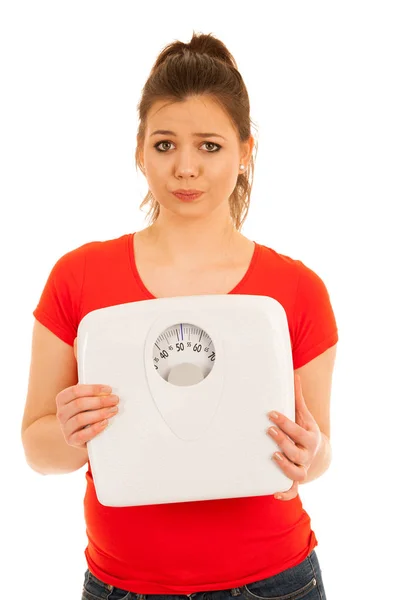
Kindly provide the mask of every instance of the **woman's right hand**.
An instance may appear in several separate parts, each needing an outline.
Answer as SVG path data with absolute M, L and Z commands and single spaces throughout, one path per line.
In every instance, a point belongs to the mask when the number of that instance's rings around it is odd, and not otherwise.
M 108 425 L 108 419 L 115 415 L 118 410 L 117 405 L 119 401 L 118 396 L 112 394 L 112 388 L 107 385 L 108 391 L 100 384 L 79 384 L 79 383 L 61 391 L 56 397 L 57 412 L 56 415 L 61 426 L 66 443 L 74 447 L 81 448 L 86 447 L 86 443 L 91 440 L 102 431 Z
M 79 448 L 84 448 L 88 442 L 101 432 L 108 425 L 108 419 L 117 413 L 118 396 L 111 394 L 112 390 L 110 386 L 104 386 L 100 384 L 77 384 L 63 390 L 56 396 L 57 412 L 57 417 L 62 429 L 65 440 L 69 445 Z M 77 338 L 75 338 L 73 346 L 75 357 L 77 361 Z M 112 408 L 116 408 L 113 412 Z

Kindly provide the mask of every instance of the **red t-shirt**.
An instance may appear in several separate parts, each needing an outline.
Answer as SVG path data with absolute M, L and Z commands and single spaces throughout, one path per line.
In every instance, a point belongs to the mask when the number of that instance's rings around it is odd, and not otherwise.
M 278 501 L 271 495 L 263 496 L 128 507 L 104 507 L 97 499 L 89 460 L 86 475 L 87 484 L 84 505 L 88 544 L 85 551 L 88 567 L 96 577 L 108 584 L 141 594 L 188 594 L 196 591 L 229 589 L 272 576 L 303 561 L 318 543 L 299 496 L 289 501 Z M 141 280 L 134 259 L 133 232 L 112 240 L 89 242 L 63 255 L 53 266 L 33 316 L 61 339 L 72 346 L 81 320 L 89 312 L 103 307 L 154 298 Z M 269 247 L 257 243 L 247 273 L 230 293 L 272 296 L 285 308 L 289 326 L 294 369 L 299 368 L 338 342 L 338 331 L 328 292 L 320 277 L 300 261 L 278 253 Z

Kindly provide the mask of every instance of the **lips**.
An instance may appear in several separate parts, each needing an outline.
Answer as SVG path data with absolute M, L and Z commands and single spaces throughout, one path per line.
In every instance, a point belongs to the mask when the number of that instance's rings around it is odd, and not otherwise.
M 192 194 L 202 193 L 202 190 L 197 189 L 193 188 L 181 188 L 173 190 L 173 193 Z
M 197 198 L 203 194 L 203 192 L 194 190 L 189 192 L 190 191 L 183 191 L 177 190 L 179 191 L 172 192 L 175 196 L 181 199 L 186 200 L 192 200 Z

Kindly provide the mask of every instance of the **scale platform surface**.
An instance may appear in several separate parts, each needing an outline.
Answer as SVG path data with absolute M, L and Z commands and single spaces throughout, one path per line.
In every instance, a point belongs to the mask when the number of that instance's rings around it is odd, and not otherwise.
M 290 489 L 293 483 L 270 458 L 279 447 L 266 432 L 271 423 L 266 413 L 275 409 L 295 421 L 295 397 L 292 353 L 286 311 L 276 299 L 266 296 L 236 294 L 169 297 L 121 304 L 95 310 L 85 315 L 78 327 L 77 354 L 79 383 L 110 385 L 119 398 L 118 411 L 105 429 L 86 444 L 98 501 L 105 506 L 121 507 L 267 495 Z

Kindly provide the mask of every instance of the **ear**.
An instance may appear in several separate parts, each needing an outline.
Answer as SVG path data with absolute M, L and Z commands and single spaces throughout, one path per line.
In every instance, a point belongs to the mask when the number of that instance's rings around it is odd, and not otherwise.
M 137 137 L 137 157 L 140 170 L 143 174 L 144 155 L 143 148 L 140 141 L 138 135 Z
M 241 161 L 245 163 L 246 164 L 248 164 L 251 158 L 255 142 L 254 136 L 250 135 L 247 141 L 242 143 L 241 146 Z

